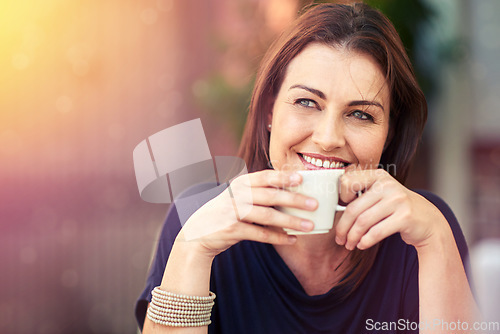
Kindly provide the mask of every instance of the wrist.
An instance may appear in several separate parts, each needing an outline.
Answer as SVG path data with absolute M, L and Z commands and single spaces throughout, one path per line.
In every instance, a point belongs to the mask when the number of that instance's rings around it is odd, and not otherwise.
M 210 266 L 217 254 L 217 253 L 211 250 L 206 247 L 197 239 L 193 240 L 186 240 L 186 239 L 182 230 L 177 236 L 174 242 L 173 248 L 179 249 L 179 252 L 186 255 L 189 260 L 196 262 L 205 263 L 210 262 Z
M 176 238 L 169 257 L 160 287 L 162 290 L 180 294 L 203 296 L 208 294 L 210 282 L 211 267 L 214 257 L 208 253 L 201 250 L 199 243 L 194 241 L 186 241 L 181 238 Z
M 450 247 L 456 248 L 456 244 L 454 239 L 453 234 L 449 226 L 446 221 L 446 224 L 440 224 L 440 227 L 436 227 L 433 232 L 426 240 L 415 246 L 415 248 L 419 257 L 428 255 L 431 256 L 439 256 L 440 254 L 445 255 L 449 252 Z

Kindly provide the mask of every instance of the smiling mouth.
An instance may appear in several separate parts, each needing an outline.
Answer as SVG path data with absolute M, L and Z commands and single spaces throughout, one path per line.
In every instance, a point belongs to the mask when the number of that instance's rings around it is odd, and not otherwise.
M 304 154 L 298 153 L 299 156 L 302 161 L 306 167 L 306 168 L 313 169 L 342 169 L 351 164 L 349 163 L 332 159 L 322 159 L 314 157 L 309 156 Z

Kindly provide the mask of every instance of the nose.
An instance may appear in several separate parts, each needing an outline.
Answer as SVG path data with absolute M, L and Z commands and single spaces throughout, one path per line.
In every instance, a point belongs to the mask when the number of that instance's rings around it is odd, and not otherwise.
M 346 143 L 345 138 L 345 132 L 344 123 L 342 120 L 342 116 L 338 114 L 329 113 L 325 112 L 323 116 L 319 118 L 312 135 L 312 141 L 320 147 L 326 152 L 330 152 L 337 148 L 343 147 Z

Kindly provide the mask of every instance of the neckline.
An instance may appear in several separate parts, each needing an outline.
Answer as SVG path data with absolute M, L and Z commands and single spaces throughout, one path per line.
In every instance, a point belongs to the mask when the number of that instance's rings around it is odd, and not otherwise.
M 345 285 L 340 286 L 338 285 L 333 286 L 330 290 L 323 294 L 315 295 L 308 295 L 302 285 L 288 266 L 276 250 L 273 245 L 254 242 L 252 242 L 255 250 L 265 267 L 265 271 L 270 275 L 277 289 L 283 290 L 293 298 L 306 303 L 316 302 L 324 302 L 328 303 L 332 306 L 342 300 L 348 292 L 349 286 Z

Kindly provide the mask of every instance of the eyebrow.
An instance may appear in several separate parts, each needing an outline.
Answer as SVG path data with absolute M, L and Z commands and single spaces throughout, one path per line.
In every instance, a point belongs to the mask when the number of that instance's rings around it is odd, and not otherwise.
M 381 103 L 380 103 L 376 101 L 358 100 L 354 100 L 356 101 L 352 101 L 347 105 L 350 106 L 375 106 L 381 108 L 384 112 L 384 108 Z M 302 89 L 310 92 L 315 95 L 316 95 L 322 99 L 326 99 L 326 95 L 321 91 L 304 85 L 298 84 L 294 85 L 293 85 L 288 89 L 290 90 L 296 88 Z
M 353 101 L 348 104 L 348 106 L 375 106 L 381 108 L 383 112 L 384 111 L 384 107 L 379 102 L 375 101 L 357 100 L 359 101 Z
M 327 98 L 326 97 L 325 95 L 322 91 L 303 85 L 297 84 L 290 87 L 289 90 L 296 88 L 303 89 L 312 93 L 323 99 Z

